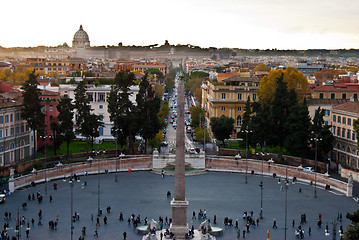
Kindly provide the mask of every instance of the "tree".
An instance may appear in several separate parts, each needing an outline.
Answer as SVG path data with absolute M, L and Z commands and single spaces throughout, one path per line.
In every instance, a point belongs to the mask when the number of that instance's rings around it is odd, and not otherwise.
M 60 146 L 61 142 L 61 137 L 59 137 L 60 131 L 60 123 L 57 117 L 54 117 L 50 122 L 50 128 L 52 132 L 53 140 L 54 154 L 56 157 L 57 153 L 57 148 Z
M 319 107 L 316 111 L 313 119 L 313 123 L 311 126 L 311 139 L 315 138 L 320 139 L 317 143 L 317 149 L 319 153 L 318 156 L 318 160 L 322 159 L 322 157 L 326 157 L 328 153 L 333 147 L 333 143 L 335 139 L 333 135 L 330 130 L 331 126 L 332 125 L 325 125 L 324 120 L 325 111 Z M 312 146 L 316 145 L 315 144 L 314 140 L 311 141 Z
M 209 77 L 209 73 L 200 71 L 195 71 L 191 73 L 190 78 L 190 79 L 193 78 L 197 78 L 195 77 L 202 78 L 207 78 Z
M 75 107 L 72 103 L 72 99 L 66 97 L 62 98 L 61 98 L 57 106 L 57 109 L 59 113 L 58 118 L 58 119 L 60 123 L 59 132 L 62 140 L 66 142 L 67 151 L 66 152 L 68 157 L 69 153 L 69 146 L 72 141 L 76 138 L 75 134 L 73 130 L 74 125 L 73 122 L 73 111 Z
M 143 78 L 140 84 L 139 88 L 139 92 L 136 97 L 137 107 L 137 116 L 138 124 L 140 135 L 144 138 L 145 142 L 145 154 L 146 152 L 146 148 L 147 140 L 154 138 L 160 129 L 160 122 L 158 118 L 158 114 L 160 109 L 160 99 L 156 97 L 152 88 L 152 87 L 147 80 L 147 73 Z
M 201 87 L 202 83 L 204 80 L 204 78 L 200 77 L 192 77 L 194 78 L 190 78 L 185 84 L 185 91 L 188 92 L 192 93 L 193 95 L 196 91 L 196 89 Z
M 163 140 L 162 135 L 163 137 L 163 132 L 161 131 L 159 131 L 153 138 L 148 140 L 148 144 L 152 147 L 150 148 L 159 148 Z
M 166 126 L 165 120 L 167 117 L 169 113 L 170 109 L 168 102 L 164 102 L 161 106 L 158 115 L 159 120 L 161 128 L 165 128 Z
M 75 92 L 75 107 L 77 111 L 77 123 L 76 121 L 77 128 L 77 132 L 86 138 L 87 148 L 87 153 L 88 151 L 88 143 L 89 139 L 87 122 L 89 118 L 91 109 L 88 96 L 86 94 L 87 89 L 85 81 L 80 81 L 82 82 L 79 82 L 74 92 Z
M 358 149 L 359 147 L 359 119 L 356 119 L 353 123 L 353 127 L 355 131 L 356 135 Z
M 37 76 L 33 70 L 29 75 L 28 79 L 25 83 L 22 88 L 23 106 L 21 114 L 22 114 L 22 118 L 26 120 L 29 126 L 33 130 L 34 142 L 33 153 L 35 158 L 36 152 L 36 131 L 42 129 L 44 125 L 45 116 L 42 111 L 42 107 L 40 99 L 41 90 L 37 88 L 38 83 L 37 80 Z
M 259 88 L 257 91 L 258 97 L 264 101 L 266 101 L 274 96 L 276 90 L 277 84 L 277 79 L 281 77 L 287 85 L 288 91 L 294 88 L 297 94 L 298 100 L 303 101 L 304 97 L 309 91 L 309 84 L 307 80 L 302 73 L 295 68 L 287 67 L 284 71 L 280 69 L 276 70 L 271 70 L 268 75 L 262 78 L 260 82 Z
M 205 118 L 205 113 L 203 109 L 199 106 L 194 106 L 189 109 L 191 114 L 191 120 L 192 118 L 191 125 L 193 129 L 194 129 L 201 126 L 204 126 Z
M 155 91 L 154 89 L 155 94 L 158 99 L 161 99 L 164 93 L 164 87 L 161 85 L 163 84 L 157 83 L 155 85 Z
M 163 73 L 158 69 L 150 68 L 146 70 L 145 73 L 146 74 L 156 74 L 157 78 L 159 79 L 163 79 L 164 75 L 163 77 Z
M 345 239 L 348 240 L 354 240 L 359 239 L 359 210 L 358 210 L 353 213 L 354 214 L 347 213 L 345 217 L 352 221 L 351 222 L 351 223 L 348 227 L 346 232 L 345 233 Z
M 131 72 L 123 71 L 119 71 L 116 75 L 115 79 L 115 83 L 112 87 L 108 99 L 108 111 L 110 114 L 110 120 L 113 121 L 112 135 L 116 138 L 122 149 L 128 140 L 131 153 L 133 153 L 133 145 L 134 137 L 138 128 L 137 125 L 138 121 L 136 113 L 136 108 L 129 98 L 130 94 L 130 86 L 132 86 L 135 80 L 135 75 Z
M 93 152 L 94 150 L 94 139 L 100 136 L 99 133 L 99 128 L 104 126 L 101 117 L 95 114 L 91 114 L 87 116 L 86 121 L 86 126 L 84 130 L 85 134 L 85 136 L 91 140 L 91 148 Z
M 281 155 L 283 152 L 283 148 L 287 133 L 285 126 L 289 112 L 288 102 L 286 98 L 288 94 L 287 87 L 287 83 L 283 81 L 283 73 L 277 80 L 276 88 L 271 106 L 271 116 L 273 124 L 272 127 L 273 136 L 272 140 L 274 145 L 279 145 Z
M 268 72 L 271 70 L 271 67 L 267 66 L 266 65 L 261 63 L 262 64 L 257 65 L 253 70 L 253 72 L 257 72 L 261 71 Z
M 174 80 L 172 76 L 167 76 L 166 79 L 165 84 L 165 88 L 166 92 L 168 92 L 172 90 L 175 86 L 175 84 Z
M 306 157 L 310 151 L 308 146 L 310 138 L 310 133 L 311 119 L 309 115 L 308 108 L 305 100 L 302 104 L 298 102 L 289 108 L 289 114 L 285 126 L 287 130 L 287 135 L 285 143 L 286 148 L 292 155 L 297 156 Z
M 223 116 L 219 117 L 212 117 L 210 120 L 210 125 L 213 133 L 216 139 L 223 142 L 223 146 L 225 146 L 225 144 L 224 140 L 230 138 L 231 135 L 234 129 L 234 119 L 229 117 Z
M 271 138 L 269 138 L 273 135 L 272 130 L 272 121 L 270 112 L 271 106 L 268 102 L 264 102 L 260 101 L 261 102 L 254 102 L 252 105 L 252 110 L 253 114 L 251 118 L 251 123 L 250 121 L 249 129 L 254 129 L 253 133 L 251 134 L 252 138 L 251 137 L 251 142 L 260 143 L 261 147 L 266 146 L 270 143 Z
M 210 142 L 210 138 L 209 134 L 206 129 L 207 128 L 201 128 L 197 127 L 199 128 L 195 128 L 196 140 L 197 142 L 201 142 L 203 143 L 205 139 L 205 142 Z

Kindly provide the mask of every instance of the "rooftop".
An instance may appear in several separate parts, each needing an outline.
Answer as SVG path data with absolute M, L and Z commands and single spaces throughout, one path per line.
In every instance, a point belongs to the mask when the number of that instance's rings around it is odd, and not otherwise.
M 347 112 L 355 113 L 359 113 L 359 103 L 356 99 L 355 101 L 349 101 L 345 103 L 340 104 L 333 107 L 333 110 L 339 110 Z

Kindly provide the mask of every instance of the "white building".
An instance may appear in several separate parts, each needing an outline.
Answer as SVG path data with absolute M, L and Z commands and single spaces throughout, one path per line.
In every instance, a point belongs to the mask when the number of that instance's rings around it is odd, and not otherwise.
M 111 85 L 97 85 L 99 86 L 91 85 L 87 85 L 87 95 L 89 96 L 92 113 L 101 116 L 105 127 L 100 127 L 99 131 L 100 135 L 99 139 L 114 139 L 111 133 L 111 129 L 113 124 L 110 120 L 110 115 L 108 112 L 108 104 L 107 99 L 110 93 Z M 74 100 L 75 98 L 74 90 L 76 89 L 77 85 L 75 84 L 59 84 L 59 91 L 61 97 L 66 96 Z M 135 85 L 131 86 L 130 90 L 132 93 L 130 96 L 130 100 L 136 105 L 136 97 L 139 91 L 139 85 Z M 75 110 L 74 118 L 74 122 L 76 122 L 77 115 Z M 81 138 L 81 135 L 76 137 Z

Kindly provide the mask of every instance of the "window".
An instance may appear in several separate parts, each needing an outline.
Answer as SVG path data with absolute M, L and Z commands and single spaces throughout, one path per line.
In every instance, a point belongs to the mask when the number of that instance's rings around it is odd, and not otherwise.
M 3 124 L 4 117 L 2 116 L 0 116 L 0 124 Z
M 346 124 L 346 117 L 343 117 L 342 119 L 342 123 L 345 124 Z
M 354 99 L 358 99 L 358 94 L 356 92 L 353 96 Z
M 226 99 L 226 93 L 222 93 L 222 100 Z
M 356 135 L 354 130 L 352 133 L 352 140 L 355 141 L 356 139 Z
M 42 110 L 41 108 L 42 113 L 45 113 L 45 106 L 42 106 Z
M 102 121 L 104 120 L 104 115 L 103 114 L 99 114 L 99 120 Z
M 241 126 L 241 116 L 238 116 L 237 119 L 237 126 Z
M 99 105 L 99 109 L 103 109 L 103 105 Z
M 240 93 L 238 93 L 238 100 L 242 100 L 242 94 Z
M 89 94 L 87 94 L 87 96 L 89 100 L 89 101 L 93 101 L 93 94 L 91 93 Z
M 224 111 L 227 109 L 224 107 L 222 107 L 221 110 Z
M 337 134 L 336 133 L 336 128 L 337 127 L 333 126 L 333 135 Z
M 336 115 L 333 115 L 333 122 L 336 122 Z
M 345 129 L 343 127 L 342 132 L 342 137 L 345 138 Z
M 13 136 L 15 134 L 14 129 L 14 127 L 11 127 L 10 131 L 11 129 L 11 136 Z
M 326 109 L 322 109 L 324 110 L 324 115 L 326 116 L 330 116 L 330 110 Z
M 338 116 L 338 123 L 341 123 L 341 116 Z
M 350 139 L 350 130 L 347 130 L 347 139 Z
M 104 129 L 102 128 L 104 127 L 100 127 L 99 130 L 99 135 L 102 136 L 103 136 Z
M 335 99 L 335 93 L 331 93 L 331 99 Z
M 241 107 L 238 107 L 237 111 L 238 110 L 240 113 L 242 111 Z
M 21 129 L 21 133 L 25 132 L 24 131 L 24 126 L 22 124 Z
M 101 93 L 100 95 L 99 93 L 99 102 L 105 102 L 105 94 Z
M 9 121 L 9 115 L 5 115 L 5 123 L 8 123 Z
M 256 99 L 256 94 L 253 94 L 253 101 L 257 100 Z
M 19 121 L 20 119 L 20 113 L 16 113 L 15 117 L 15 121 Z
M 10 122 L 13 122 L 13 114 L 10 114 Z
M 29 127 L 27 123 L 26 125 L 26 132 L 30 131 L 29 130 Z
M 324 97 L 323 93 L 320 93 L 319 96 L 320 99 L 323 99 Z
M 8 128 L 6 128 L 5 131 L 5 137 L 9 136 L 8 135 Z
M 337 136 L 341 136 L 340 135 L 341 128 L 339 126 L 337 129 Z
M 328 121 L 324 121 L 324 125 L 328 125 Z
M 16 130 L 15 133 L 18 134 L 19 134 L 19 126 L 16 126 Z
M 2 129 L 0 129 L 0 138 L 2 138 Z
M 50 105 L 49 107 L 49 111 L 53 111 L 53 105 Z
M 348 118 L 347 121 L 347 123 L 350 127 L 351 125 L 351 118 Z
M 344 92 L 342 95 L 342 99 L 346 99 L 346 94 Z

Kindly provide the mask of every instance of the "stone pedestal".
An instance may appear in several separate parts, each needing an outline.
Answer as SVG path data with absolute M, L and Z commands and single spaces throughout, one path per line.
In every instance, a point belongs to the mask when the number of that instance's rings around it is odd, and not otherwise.
M 174 218 L 169 230 L 176 236 L 176 239 L 185 239 L 185 235 L 189 230 L 187 222 L 187 217 L 186 219 L 187 213 L 188 201 L 184 200 L 185 201 L 174 200 L 174 198 L 171 202 L 172 212 L 172 216 L 176 216 L 176 218 Z
M 8 184 L 9 188 L 9 190 L 12 194 L 15 190 L 14 181 L 14 169 L 12 168 L 10 168 L 10 176 Z

